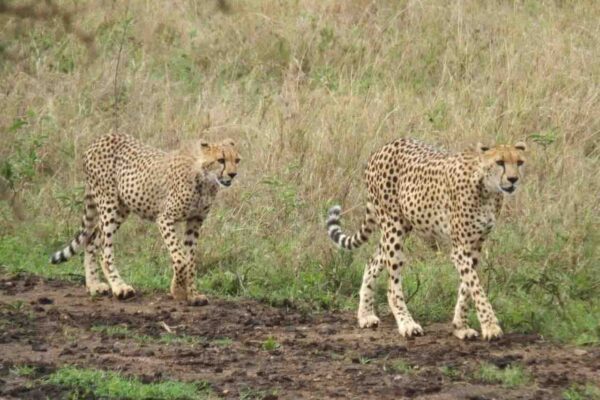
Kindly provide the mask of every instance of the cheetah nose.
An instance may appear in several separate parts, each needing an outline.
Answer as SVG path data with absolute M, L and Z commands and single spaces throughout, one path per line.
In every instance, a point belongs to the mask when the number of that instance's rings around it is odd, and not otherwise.
M 236 173 L 228 173 L 228 176 L 232 179 L 238 174 Z
M 517 182 L 519 178 L 515 176 L 513 177 L 507 177 L 507 180 L 513 184 Z

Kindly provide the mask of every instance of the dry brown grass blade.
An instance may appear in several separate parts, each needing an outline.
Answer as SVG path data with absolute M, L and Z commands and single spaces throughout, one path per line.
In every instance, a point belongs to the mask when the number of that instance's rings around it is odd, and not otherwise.
M 95 39 L 93 35 L 79 28 L 73 21 L 81 10 L 79 9 L 67 9 L 56 4 L 51 0 L 46 0 L 43 2 L 36 1 L 26 4 L 11 4 L 4 0 L 0 0 L 0 15 L 12 16 L 21 19 L 28 19 L 40 22 L 48 23 L 57 18 L 60 20 L 65 31 L 73 35 L 86 46 L 91 57 L 96 57 L 97 53 L 95 43 Z

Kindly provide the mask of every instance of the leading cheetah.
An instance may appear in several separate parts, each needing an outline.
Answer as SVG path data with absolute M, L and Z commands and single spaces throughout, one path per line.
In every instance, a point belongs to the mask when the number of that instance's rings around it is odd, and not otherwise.
M 350 236 L 343 233 L 340 226 L 341 207 L 337 206 L 330 209 L 327 222 L 329 236 L 340 248 L 353 249 L 364 243 L 375 228 L 379 227 L 381 231 L 379 245 L 375 254 L 365 267 L 357 318 L 361 328 L 379 325 L 379 320 L 374 311 L 373 286 L 374 280 L 384 267 L 389 271 L 388 301 L 397 323 L 401 335 L 407 337 L 424 334 L 421 326 L 414 321 L 406 306 L 401 285 L 401 270 L 406 264 L 402 240 L 412 231 L 429 239 L 447 242 L 451 245 L 451 258 L 461 278 L 453 321 L 454 335 L 460 339 L 475 338 L 479 333 L 467 325 L 467 302 L 469 297 L 474 301 L 484 340 L 490 340 L 502 336 L 501 329 L 476 272 L 482 244 L 494 225 L 503 201 L 503 196 L 514 192 L 521 178 L 526 146 L 521 142 L 512 145 L 500 145 L 490 148 L 478 144 L 476 149 L 453 154 L 438 150 L 417 140 L 402 138 L 386 145 L 371 156 L 365 174 L 368 196 L 365 216 L 359 231 Z
M 135 294 L 134 289 L 123 281 L 113 261 L 113 236 L 131 211 L 143 218 L 156 221 L 171 257 L 174 272 L 170 290 L 174 298 L 195 305 L 205 304 L 208 300 L 196 290 L 195 248 L 200 229 L 220 187 L 229 187 L 236 175 L 240 157 L 233 141 L 229 138 L 219 143 L 209 143 L 202 140 L 195 146 L 168 153 L 148 146 L 130 136 L 121 134 L 111 134 L 100 138 L 84 153 L 84 168 L 86 176 L 85 213 L 80 231 L 66 248 L 55 253 L 51 259 L 52 264 L 56 264 L 67 260 L 75 254 L 79 248 L 85 247 L 84 260 L 87 290 L 91 295 L 108 293 L 110 289 L 115 297 L 124 299 Z M 95 262 L 95 253 L 102 248 L 102 269 L 109 284 L 101 282 Z M 182 244 L 176 235 L 175 224 L 179 222 L 185 222 L 185 237 Z

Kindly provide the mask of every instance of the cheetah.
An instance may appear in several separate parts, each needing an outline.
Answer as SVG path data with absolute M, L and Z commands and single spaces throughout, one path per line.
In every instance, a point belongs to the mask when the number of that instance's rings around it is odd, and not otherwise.
M 109 134 L 98 139 L 86 151 L 84 157 L 84 170 L 87 177 L 84 202 L 85 210 L 81 229 L 67 247 L 53 254 L 51 263 L 56 264 L 69 260 L 80 248 L 85 247 L 84 262 L 87 291 L 92 295 L 112 293 L 116 298 L 123 299 L 134 296 L 135 290 L 122 279 L 113 261 L 113 239 L 116 231 L 131 212 L 145 219 L 155 221 L 170 253 L 173 270 L 170 292 L 175 299 L 185 301 L 193 305 L 207 304 L 207 298 L 196 290 L 195 248 L 201 226 L 206 217 L 220 187 L 229 187 L 237 173 L 240 157 L 233 140 L 226 139 L 219 143 L 211 143 L 201 140 L 196 144 L 178 151 L 166 152 L 148 146 L 126 134 Z M 96 256 L 97 250 L 101 249 L 101 266 L 108 285 L 99 278 Z M 180 222 L 186 223 L 183 244 L 176 234 L 175 225 Z
M 453 320 L 454 335 L 460 339 L 476 338 L 480 334 L 467 325 L 467 303 L 470 297 L 474 302 L 484 340 L 491 340 L 502 336 L 501 328 L 476 272 L 482 245 L 494 225 L 502 206 L 504 196 L 514 193 L 522 177 L 526 146 L 522 141 L 512 145 L 499 145 L 490 148 L 479 144 L 460 153 L 452 154 L 413 139 L 401 138 L 386 145 L 370 157 L 365 173 L 368 195 L 365 215 L 359 230 L 352 235 L 343 234 L 340 226 L 341 208 L 335 205 L 328 212 L 327 227 L 330 238 L 341 248 L 351 250 L 365 243 L 374 229 L 379 228 L 381 233 L 377 250 L 366 266 L 359 295 L 358 320 L 360 328 L 377 327 L 380 319 L 375 315 L 373 289 L 374 280 L 385 267 L 389 273 L 388 302 L 402 336 L 409 337 L 423 334 L 423 328 L 414 321 L 405 303 L 401 282 L 401 270 L 407 264 L 403 249 L 403 240 L 411 231 L 428 240 L 450 244 L 451 258 L 460 276 L 460 282 Z

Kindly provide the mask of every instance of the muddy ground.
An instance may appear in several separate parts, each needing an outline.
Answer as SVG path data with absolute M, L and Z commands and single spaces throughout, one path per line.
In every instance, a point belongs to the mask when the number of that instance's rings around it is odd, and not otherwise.
M 391 314 L 382 318 L 382 325 L 376 330 L 359 330 L 352 312 L 336 312 L 308 315 L 292 310 L 274 308 L 252 301 L 227 301 L 213 298 L 208 306 L 191 307 L 177 303 L 164 294 L 139 295 L 125 302 L 104 297 L 91 300 L 81 284 L 22 275 L 13 276 L 0 272 L 0 398 L 60 398 L 68 393 L 67 388 L 34 385 L 9 371 L 20 365 L 35 366 L 39 383 L 44 375 L 66 365 L 118 371 L 125 375 L 138 377 L 146 382 L 170 379 L 185 381 L 208 381 L 217 396 L 228 398 L 253 397 L 271 399 L 394 399 L 407 398 L 432 399 L 547 399 L 562 398 L 561 393 L 574 383 L 600 383 L 600 349 L 564 347 L 545 341 L 536 335 L 510 334 L 492 344 L 481 341 L 462 342 L 451 336 L 449 325 L 439 324 L 424 327 L 426 335 L 412 340 L 405 340 L 398 336 Z M 510 364 L 521 364 L 532 379 L 527 385 L 515 388 L 478 381 L 475 373 L 483 361 L 504 368 Z M 167 342 L 158 340 L 168 329 L 184 339 Z M 115 325 L 127 333 L 113 334 L 105 329 Z

